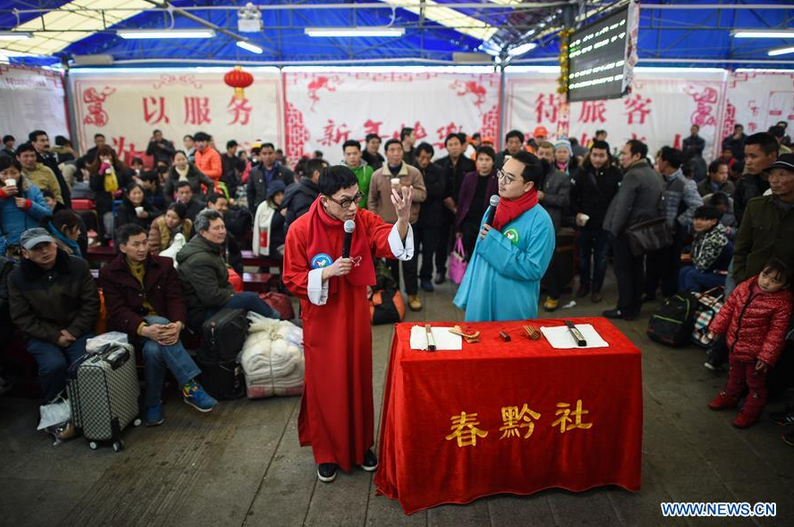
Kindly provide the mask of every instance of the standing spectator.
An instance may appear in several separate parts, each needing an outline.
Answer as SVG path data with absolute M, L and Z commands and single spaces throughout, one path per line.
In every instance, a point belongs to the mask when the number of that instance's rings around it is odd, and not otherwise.
M 379 152 L 381 141 L 380 137 L 374 133 L 370 133 L 365 138 L 365 150 L 362 154 L 362 158 L 375 170 L 381 168 L 385 160 L 385 159 Z
M 180 341 L 180 335 L 187 323 L 187 310 L 180 289 L 180 282 L 171 260 L 152 255 L 148 247 L 146 231 L 136 225 L 126 225 L 118 231 L 119 255 L 105 267 L 101 268 L 99 281 L 103 291 L 109 315 L 108 320 L 110 329 L 127 333 L 131 342 L 142 351 L 144 363 L 146 426 L 155 426 L 164 422 L 161 397 L 167 369 L 171 371 L 181 388 L 184 402 L 202 412 L 210 412 L 218 402 L 206 393 L 196 379 L 202 373 Z
M 455 220 L 455 229 L 456 237 L 461 237 L 467 261 L 471 259 L 485 212 L 493 195 L 498 195 L 498 180 L 495 167 L 496 157 L 495 151 L 489 147 L 480 147 L 477 158 L 477 170 L 466 174 L 461 187 Z
M 94 136 L 94 146 L 88 149 L 85 155 L 77 160 L 77 167 L 80 169 L 88 169 L 96 160 L 98 151 L 105 146 L 108 146 L 104 135 L 100 133 L 96 133 Z
M 286 233 L 293 222 L 308 211 L 312 204 L 317 198 L 320 192 L 319 187 L 319 180 L 322 170 L 326 167 L 326 163 L 320 159 L 311 159 L 306 164 L 306 171 L 298 183 L 287 188 L 282 203 L 282 208 L 286 210 L 285 223 L 284 228 Z M 366 196 L 363 196 L 361 201 L 366 202 Z
M 542 160 L 546 160 L 550 167 L 555 163 L 555 149 L 554 144 L 548 141 L 543 141 L 538 145 L 537 152 L 537 157 Z
M 275 151 L 275 156 L 276 162 L 281 164 L 285 164 L 285 157 L 282 149 L 278 147 Z
M 403 147 L 404 157 L 404 161 L 410 165 L 414 166 L 414 145 L 416 141 L 416 133 L 414 128 L 406 127 L 400 131 L 400 140 Z
M 554 159 L 553 166 L 559 171 L 569 176 L 578 169 L 578 164 L 576 159 L 573 155 L 573 151 L 570 141 L 563 137 L 558 140 L 554 146 Z
M 195 157 L 195 166 L 216 184 L 219 181 L 222 174 L 222 165 L 220 155 L 211 145 L 212 138 L 209 134 L 202 132 L 198 132 L 194 136 L 196 146 Z
M 779 145 L 779 154 L 784 154 L 791 153 L 791 149 L 783 142 L 786 137 L 785 132 L 785 128 L 779 125 L 775 125 L 777 126 L 770 127 L 768 131 L 777 141 Z
M 504 151 L 499 153 L 497 157 L 496 167 L 497 169 L 501 168 L 504 163 L 507 156 L 515 156 L 518 152 L 523 150 L 524 134 L 519 130 L 514 129 L 506 133 L 505 140 L 505 145 L 506 147 Z
M 169 169 L 169 174 L 164 186 L 164 194 L 166 202 L 170 203 L 174 201 L 174 196 L 179 182 L 186 181 L 189 183 L 194 196 L 199 196 L 204 197 L 214 191 L 214 182 L 196 167 L 189 159 L 186 153 L 182 151 L 176 151 L 174 158 L 174 165 Z
M 160 213 L 145 198 L 143 187 L 137 183 L 132 182 L 126 187 L 123 194 L 122 205 L 116 209 L 115 225 L 115 230 L 124 225 L 131 224 L 135 224 L 140 226 L 148 232 L 153 220 Z
M 564 151 L 564 155 L 558 156 L 547 172 L 537 192 L 539 203 L 548 213 L 551 218 L 554 229 L 555 235 L 559 235 L 564 221 L 570 210 L 571 178 L 560 166 L 567 168 L 567 162 L 570 158 L 571 150 L 568 141 L 564 140 L 557 151 Z M 545 275 L 547 296 L 544 302 L 544 310 L 553 311 L 557 309 L 564 284 L 565 277 L 563 271 L 567 268 L 562 259 L 566 257 L 572 257 L 570 253 L 555 251 Z M 560 164 L 560 159 L 567 160 L 564 164 Z
M 709 165 L 708 170 L 708 177 L 699 183 L 697 187 L 699 194 L 703 197 L 717 192 L 721 192 L 730 195 L 734 194 L 735 188 L 732 182 L 728 180 L 729 172 L 728 164 L 722 159 L 718 158 Z
M 393 188 L 398 191 L 402 187 L 413 187 L 413 199 L 409 222 L 412 226 L 417 222 L 421 205 L 427 197 L 427 193 L 421 171 L 403 161 L 402 143 L 396 139 L 390 139 L 385 144 L 387 164 L 373 174 L 369 191 L 367 209 L 375 213 L 388 223 L 393 223 L 397 221 L 396 211 L 391 201 Z M 418 311 L 422 309 L 422 304 L 418 295 L 417 268 L 418 256 L 416 251 L 409 260 L 404 260 L 401 267 L 398 260 L 390 260 L 389 265 L 395 279 L 399 284 L 400 272 L 402 266 L 406 292 L 408 296 L 408 303 L 411 310 Z M 455 135 L 454 140 L 460 145 L 459 138 Z M 460 161 L 465 159 L 459 156 Z
M 196 149 L 194 136 L 189 134 L 188 134 L 183 137 L 183 146 L 184 152 L 190 163 L 195 163 L 195 153 Z
M 623 146 L 620 162 L 626 171 L 617 194 L 608 207 L 604 222 L 604 229 L 610 233 L 614 259 L 614 268 L 618 286 L 618 303 L 616 308 L 602 312 L 604 317 L 611 318 L 621 318 L 632 321 L 640 312 L 644 278 L 643 256 L 634 256 L 631 251 L 626 229 L 637 222 L 659 217 L 658 205 L 663 189 L 662 177 L 653 170 L 646 160 L 648 152 L 647 145 L 636 139 L 631 139 Z
M 548 140 L 548 130 L 543 126 L 537 126 L 534 130 L 531 138 L 527 141 L 527 145 L 526 150 L 533 154 L 537 152 L 539 144 Z
M 351 169 L 356 176 L 358 183 L 360 193 L 364 196 L 368 196 L 369 186 L 374 169 L 363 160 L 360 143 L 355 140 L 347 140 L 343 145 L 344 165 Z M 366 199 L 362 199 L 358 206 L 365 210 L 367 204 Z
M 570 142 L 574 158 L 580 163 L 588 153 L 588 149 L 578 143 L 580 142 L 575 138 L 571 137 Z
M 705 141 L 699 134 L 700 127 L 694 123 L 690 128 L 690 135 L 683 140 L 683 148 L 684 160 L 688 161 L 694 157 L 702 156 L 702 154 L 705 148 Z
M 17 149 L 16 156 L 22 167 L 22 172 L 25 177 L 42 191 L 49 190 L 57 202 L 63 204 L 64 202 L 61 192 L 61 188 L 55 175 L 50 168 L 37 161 L 37 154 L 35 148 L 29 143 L 23 144 Z
M 66 372 L 69 365 L 86 353 L 86 340 L 92 336 L 99 312 L 100 305 L 97 287 L 85 260 L 69 255 L 58 249 L 54 239 L 44 228 L 34 228 L 23 232 L 20 241 L 23 259 L 20 266 L 11 273 L 8 279 L 11 318 L 27 339 L 27 349 L 38 362 L 39 377 L 44 393 L 44 405 L 53 402 L 66 386 Z
M 604 141 L 594 141 L 581 169 L 577 171 L 572 180 L 571 204 L 578 230 L 577 244 L 579 251 L 579 265 L 580 285 L 576 297 L 581 299 L 591 293 L 591 301 L 598 304 L 602 299 L 601 291 L 606 274 L 608 261 L 609 233 L 603 229 L 603 222 L 610 203 L 618 193 L 622 179 L 621 171 L 611 163 L 610 149 L 609 144 Z M 592 277 L 591 274 L 591 256 L 592 258 Z
M 3 147 L 0 151 L 0 155 L 5 155 L 11 157 L 15 157 L 15 152 L 14 148 L 16 141 L 15 137 L 11 135 L 4 135 L 3 138 Z
M 661 284 L 662 295 L 666 298 L 675 294 L 678 290 L 678 276 L 681 252 L 692 225 L 694 210 L 703 205 L 703 201 L 697 190 L 695 182 L 684 177 L 681 168 L 683 161 L 683 152 L 665 145 L 661 150 L 657 160 L 657 170 L 664 176 L 663 207 L 667 223 L 673 234 L 673 244 L 649 254 L 646 260 L 646 284 L 644 301 L 653 301 L 656 291 Z
M 163 161 L 170 165 L 176 151 L 172 142 L 163 138 L 162 130 L 154 130 L 147 147 L 146 154 L 153 157 L 155 164 L 159 161 Z
M 148 246 L 151 253 L 156 256 L 162 251 L 170 247 L 174 240 L 176 235 L 181 233 L 187 242 L 190 238 L 193 227 L 192 221 L 186 215 L 186 208 L 184 204 L 180 202 L 175 202 L 168 206 L 166 213 L 156 218 L 151 224 L 148 234 Z
M 42 218 L 52 214 L 43 197 L 40 188 L 26 180 L 22 173 L 22 168 L 18 160 L 5 156 L 0 156 L 0 181 L 3 186 L 0 190 L 0 256 L 18 257 L 21 253 L 19 248 L 21 235 L 26 230 L 37 226 Z
M 416 165 L 422 175 L 427 191 L 427 196 L 419 211 L 419 218 L 415 226 L 415 244 L 418 250 L 416 252 L 422 255 L 422 265 L 419 273 L 421 286 L 424 291 L 429 292 L 434 291 L 433 280 L 433 272 L 434 262 L 441 258 L 446 259 L 447 239 L 441 240 L 440 234 L 446 221 L 447 213 L 443 201 L 447 194 L 446 180 L 442 171 L 432 160 L 434 149 L 429 143 L 423 142 L 416 147 L 415 156 Z
M 292 171 L 286 167 L 276 162 L 275 155 L 275 146 L 271 143 L 263 143 L 259 155 L 260 164 L 252 166 L 248 179 L 246 190 L 249 210 L 255 211 L 262 202 L 266 200 L 268 186 L 271 181 L 280 180 L 288 187 L 295 182 L 295 177 Z
M 222 166 L 223 174 L 220 180 L 227 185 L 230 196 L 236 196 L 238 187 L 240 186 L 242 173 L 245 168 L 245 163 L 237 157 L 238 143 L 234 140 L 229 140 L 226 145 L 226 152 L 221 156 L 222 160 Z
M 727 228 L 718 222 L 722 214 L 713 206 L 705 205 L 695 210 L 693 226 L 695 236 L 690 253 L 692 265 L 681 267 L 679 274 L 679 291 L 703 291 L 720 286 L 724 286 L 728 267 L 733 255 L 733 246 L 727 235 Z
M 199 330 L 203 322 L 223 308 L 241 308 L 264 316 L 279 319 L 279 313 L 266 304 L 256 293 L 250 292 L 235 293 L 229 282 L 228 268 L 223 255 L 226 238 L 226 231 L 223 219 L 219 212 L 212 210 L 204 210 L 197 216 L 195 224 L 196 236 L 177 254 L 178 272 L 184 296 L 187 303 L 189 326 L 195 330 Z
M 71 191 L 65 180 L 59 167 L 60 162 L 56 154 L 50 151 L 50 145 L 47 133 L 42 130 L 37 130 L 29 133 L 29 140 L 31 145 L 35 148 L 37 155 L 37 161 L 51 169 L 59 184 L 62 201 L 67 208 L 71 208 Z
M 747 137 L 744 133 L 744 127 L 740 124 L 735 124 L 733 134 L 723 139 L 722 145 L 723 151 L 730 149 L 734 158 L 738 161 L 743 161 L 745 156 L 745 142 Z
M 104 241 L 111 239 L 114 230 L 114 221 L 112 211 L 114 199 L 120 197 L 123 190 L 132 182 L 132 178 L 122 162 L 117 159 L 115 151 L 107 145 L 104 145 L 97 150 L 96 158 L 89 167 L 91 189 L 95 194 L 95 208 L 104 228 Z
M 778 157 L 779 143 L 770 133 L 757 133 L 743 139 L 745 171 L 743 176 L 737 183 L 734 195 L 734 212 L 739 223 L 741 225 L 745 208 L 752 198 L 763 195 L 769 188 L 768 171 Z

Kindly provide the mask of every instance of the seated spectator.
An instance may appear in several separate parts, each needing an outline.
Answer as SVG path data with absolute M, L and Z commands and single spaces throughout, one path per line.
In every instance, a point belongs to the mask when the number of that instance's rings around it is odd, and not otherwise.
M 188 161 L 188 158 L 184 151 L 177 151 L 174 157 L 174 162 L 169 171 L 163 189 L 165 200 L 169 203 L 174 202 L 174 196 L 177 190 L 177 184 L 181 181 L 187 181 L 189 184 L 194 196 L 203 196 L 214 191 L 214 182 L 194 165 Z M 206 190 L 201 189 L 203 184 Z
M 143 187 L 136 183 L 132 183 L 125 189 L 121 207 L 118 208 L 116 212 L 115 224 L 117 228 L 132 223 L 139 225 L 143 228 L 148 230 L 154 218 L 160 214 L 145 198 Z
M 54 173 L 50 168 L 37 161 L 37 155 L 36 150 L 30 143 L 26 143 L 19 146 L 16 152 L 16 157 L 22 166 L 22 172 L 25 177 L 43 191 L 44 189 L 51 191 L 56 201 L 62 204 L 64 203 L 59 182 Z
M 6 156 L 0 156 L 0 179 L 2 186 L 0 190 L 0 255 L 16 258 L 20 256 L 19 241 L 20 235 L 26 230 L 37 226 L 42 218 L 51 212 L 38 187 L 27 180 L 22 174 L 22 167 L 17 159 Z
M 727 274 L 728 267 L 733 256 L 733 246 L 727 235 L 727 228 L 718 222 L 722 214 L 713 206 L 705 205 L 698 208 L 694 213 L 693 226 L 695 237 L 690 250 L 692 265 L 682 267 L 679 272 L 679 291 L 704 291 L 719 286 L 724 286 Z
M 103 239 L 106 241 L 112 238 L 114 224 L 114 220 L 112 211 L 114 199 L 120 198 L 124 190 L 132 181 L 131 174 L 117 157 L 115 152 L 111 147 L 104 145 L 97 147 L 95 160 L 88 166 L 90 176 L 90 186 L 94 193 L 95 209 L 104 226 Z
M 186 217 L 186 207 L 180 202 L 170 204 L 166 213 L 156 218 L 151 224 L 148 237 L 148 244 L 151 254 L 157 256 L 162 251 L 170 247 L 174 240 L 176 234 L 181 233 L 184 237 L 186 242 L 189 241 L 193 228 L 193 224 L 191 220 Z
M 120 253 L 112 262 L 100 269 L 99 283 L 102 288 L 109 315 L 108 321 L 110 329 L 127 333 L 132 343 L 142 350 L 145 367 L 145 402 L 147 426 L 155 426 L 163 423 L 163 410 L 161 396 L 166 370 L 170 370 L 181 387 L 184 401 L 201 412 L 210 412 L 218 402 L 205 392 L 196 379 L 201 372 L 180 341 L 180 334 L 187 324 L 187 310 L 181 293 L 179 279 L 170 259 L 150 254 L 146 230 L 135 224 L 127 224 L 118 230 L 116 237 Z
M 235 270 L 238 274 L 243 275 L 243 263 L 241 250 L 239 244 L 230 231 L 227 228 L 225 246 L 224 257 L 228 266 Z M 212 194 L 208 199 L 207 209 L 214 210 L 220 213 L 224 221 L 229 211 L 227 198 L 220 194 Z
M 24 231 L 20 240 L 23 259 L 20 266 L 11 273 L 8 279 L 8 289 L 11 318 L 27 338 L 27 349 L 35 358 L 38 364 L 40 381 L 44 392 L 44 404 L 51 403 L 65 389 L 67 367 L 85 353 L 87 339 L 93 336 L 93 331 L 97 321 L 100 305 L 97 287 L 85 260 L 68 255 L 59 249 L 54 238 L 44 228 L 35 228 Z
M 222 215 L 216 210 L 204 210 L 197 216 L 195 224 L 196 236 L 177 254 L 178 272 L 188 309 L 188 318 L 191 328 L 198 330 L 203 322 L 223 308 L 240 308 L 258 313 L 264 316 L 278 319 L 280 315 L 253 292 L 235 293 L 229 282 L 228 268 L 223 255 L 227 235 Z
M 145 199 L 151 203 L 157 210 L 163 210 L 167 208 L 167 204 L 163 194 L 163 190 L 160 184 L 159 177 L 156 171 L 146 171 L 141 174 L 140 179 L 140 183 L 144 190 Z
M 52 191 L 48 189 L 42 190 L 42 195 L 48 207 L 53 214 L 61 210 L 64 210 L 65 208 L 63 204 L 56 201 L 54 195 Z
M 41 223 L 41 227 L 46 229 L 54 238 L 58 248 L 70 256 L 84 258 L 87 247 L 80 247 L 80 241 L 83 224 L 78 214 L 70 209 L 64 209 L 51 216 L 47 216 L 42 219 Z
M 734 240 L 738 227 L 738 223 L 734 214 L 732 200 L 727 194 L 720 192 L 715 192 L 714 194 L 704 197 L 704 203 L 711 206 L 716 207 L 721 214 L 720 223 L 727 228 L 727 234 L 730 240 Z
M 697 186 L 697 190 L 702 197 L 717 192 L 722 192 L 731 196 L 735 189 L 733 182 L 729 180 L 729 168 L 726 162 L 721 159 L 717 159 L 710 164 L 708 168 L 708 178 L 703 179 Z
M 194 198 L 194 194 L 191 185 L 187 182 L 181 181 L 177 183 L 176 188 L 177 202 L 184 204 L 186 211 L 186 217 L 192 221 L 194 221 L 198 213 L 205 208 L 203 204 Z
M 266 201 L 259 205 L 256 211 L 253 230 L 254 234 L 252 242 L 254 253 L 277 258 L 283 258 L 284 247 L 286 236 L 284 226 L 286 211 L 281 205 L 283 201 L 285 186 L 282 181 L 277 180 L 270 183 L 268 188 Z
M 286 210 L 285 222 L 284 229 L 286 233 L 293 222 L 308 211 L 312 203 L 316 200 L 319 195 L 319 188 L 318 184 L 321 172 L 326 165 L 324 161 L 320 159 L 312 159 L 307 161 L 305 171 L 298 184 L 289 186 L 286 190 L 282 203 L 282 208 Z M 363 197 L 361 201 L 366 201 Z

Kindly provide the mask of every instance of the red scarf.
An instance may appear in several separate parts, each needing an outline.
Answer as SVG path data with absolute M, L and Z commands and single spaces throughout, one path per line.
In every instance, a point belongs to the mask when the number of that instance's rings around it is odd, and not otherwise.
M 307 213 L 310 217 L 309 226 L 309 245 L 307 249 L 309 264 L 312 269 L 329 265 L 341 256 L 344 242 L 343 221 L 333 218 L 326 212 L 321 203 L 319 196 L 313 203 Z M 357 214 L 354 219 L 356 225 L 351 244 L 350 256 L 354 262 L 351 272 L 344 277 L 351 285 L 358 286 L 374 285 L 376 281 L 374 266 L 366 233 Z M 329 289 L 331 293 L 336 292 L 336 280 L 330 280 Z M 335 230 L 342 232 L 342 236 L 332 238 L 327 233 Z
M 512 200 L 504 198 L 500 200 L 496 210 L 492 227 L 499 231 L 506 225 L 533 207 L 538 204 L 537 190 L 534 186 L 531 190 L 523 194 L 520 198 Z

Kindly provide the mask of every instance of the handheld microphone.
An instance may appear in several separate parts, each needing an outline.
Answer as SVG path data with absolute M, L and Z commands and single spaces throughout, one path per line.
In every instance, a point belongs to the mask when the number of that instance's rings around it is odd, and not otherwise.
M 488 225 L 492 226 L 494 220 L 496 209 L 500 201 L 499 196 L 495 194 L 491 196 L 489 201 L 490 207 L 488 218 L 486 222 Z
M 345 235 L 342 256 L 342 258 L 349 258 L 353 232 L 355 231 L 355 222 L 352 220 L 348 220 L 344 222 L 344 227 Z

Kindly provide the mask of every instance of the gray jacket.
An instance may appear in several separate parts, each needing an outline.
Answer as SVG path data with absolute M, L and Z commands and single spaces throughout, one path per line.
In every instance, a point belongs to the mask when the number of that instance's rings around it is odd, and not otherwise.
M 675 226 L 686 233 L 692 224 L 695 210 L 703 204 L 703 200 L 698 191 L 695 181 L 687 179 L 680 168 L 669 176 L 665 176 L 665 185 L 663 203 L 663 208 L 669 228 Z
M 651 219 L 659 215 L 659 203 L 663 188 L 662 176 L 653 170 L 647 161 L 642 160 L 633 164 L 623 177 L 618 193 L 610 204 L 603 223 L 603 228 L 617 237 L 621 235 L 627 227 L 640 221 Z
M 556 233 L 560 230 L 562 220 L 565 215 L 570 215 L 571 177 L 567 174 L 558 170 L 554 170 L 546 176 L 541 189 L 545 196 L 539 202 L 548 213 L 552 220 L 553 225 Z

